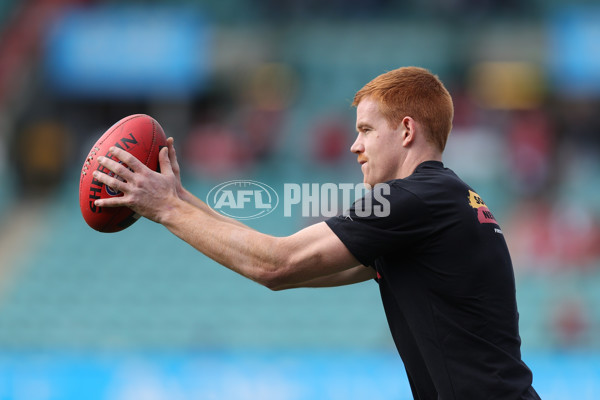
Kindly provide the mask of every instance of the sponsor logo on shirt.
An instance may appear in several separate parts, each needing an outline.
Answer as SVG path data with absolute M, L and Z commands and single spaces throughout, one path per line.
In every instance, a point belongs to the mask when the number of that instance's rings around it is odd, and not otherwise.
M 485 203 L 479 195 L 473 191 L 469 189 L 469 205 L 477 211 L 477 215 L 479 223 L 489 223 L 498 225 L 498 224 L 493 215 Z

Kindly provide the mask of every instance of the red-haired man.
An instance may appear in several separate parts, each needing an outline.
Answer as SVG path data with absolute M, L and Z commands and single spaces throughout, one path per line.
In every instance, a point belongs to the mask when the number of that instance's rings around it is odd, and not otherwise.
M 123 192 L 125 196 L 96 201 L 99 207 L 128 206 L 140 214 L 167 227 L 170 231 L 212 259 L 240 274 L 274 290 L 301 287 L 321 287 L 351 284 L 371 279 L 377 279 L 391 332 L 404 363 L 414 399 L 540 399 L 532 386 L 532 373 L 521 359 L 514 277 L 510 256 L 500 227 L 480 196 L 442 163 L 442 154 L 452 126 L 453 108 L 451 96 L 437 76 L 422 68 L 405 67 L 382 74 L 363 87 L 355 96 L 357 138 L 351 148 L 361 166 L 365 183 L 373 188 L 369 201 L 357 202 L 348 213 L 308 227 L 288 237 L 275 237 L 263 234 L 217 213 L 182 187 L 172 138 L 159 155 L 161 173 L 150 171 L 126 152 L 115 148 L 112 154 L 130 166 L 130 170 L 107 158 L 99 159 L 100 163 L 127 181 L 122 182 L 100 173 L 96 179 Z M 358 212 L 358 205 L 381 203 L 382 198 L 391 207 L 384 215 Z

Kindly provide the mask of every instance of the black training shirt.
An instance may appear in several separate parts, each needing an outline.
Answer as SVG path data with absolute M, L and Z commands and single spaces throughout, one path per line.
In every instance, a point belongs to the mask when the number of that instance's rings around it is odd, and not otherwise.
M 540 399 L 531 385 L 533 375 L 521 359 L 514 275 L 511 260 L 501 229 L 480 196 L 440 162 L 428 161 L 419 165 L 410 177 L 387 182 L 388 187 L 378 186 L 343 215 L 327 220 L 327 224 L 361 263 L 376 269 L 382 300 L 393 338 L 404 363 L 414 399 L 423 400 Z

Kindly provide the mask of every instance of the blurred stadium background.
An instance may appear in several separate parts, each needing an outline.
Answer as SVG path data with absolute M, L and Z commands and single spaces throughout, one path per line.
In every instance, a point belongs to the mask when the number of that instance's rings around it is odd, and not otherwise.
M 348 149 L 354 138 L 352 96 L 363 84 L 382 72 L 406 65 L 424 66 L 440 76 L 455 98 L 456 119 L 444 161 L 480 192 L 502 225 L 512 252 L 516 275 L 524 359 L 534 371 L 534 385 L 544 399 L 599 399 L 600 387 L 600 6 L 591 1 L 440 0 L 414 1 L 370 0 L 186 0 L 169 1 L 1 0 L 0 5 L 0 399 L 36 400 L 57 399 L 410 399 L 403 366 L 392 345 L 375 282 L 350 287 L 273 293 L 214 264 L 159 226 L 144 219 L 118 234 L 99 234 L 86 226 L 78 209 L 78 174 L 90 145 L 112 124 L 128 114 L 149 113 L 176 139 L 185 185 L 203 199 L 214 185 L 232 179 L 254 179 L 280 190 L 284 182 L 361 182 L 360 171 Z M 317 219 L 284 218 L 280 209 L 250 224 L 263 232 L 285 236 Z

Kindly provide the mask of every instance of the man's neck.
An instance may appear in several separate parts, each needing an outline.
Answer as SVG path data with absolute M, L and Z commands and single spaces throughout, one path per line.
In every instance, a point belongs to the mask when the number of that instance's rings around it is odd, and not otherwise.
M 422 163 L 426 161 L 442 161 L 442 156 L 441 152 L 432 150 L 427 152 L 421 152 L 413 156 L 409 153 L 403 163 L 399 172 L 399 178 L 402 179 L 407 177 L 413 174 L 417 167 Z

